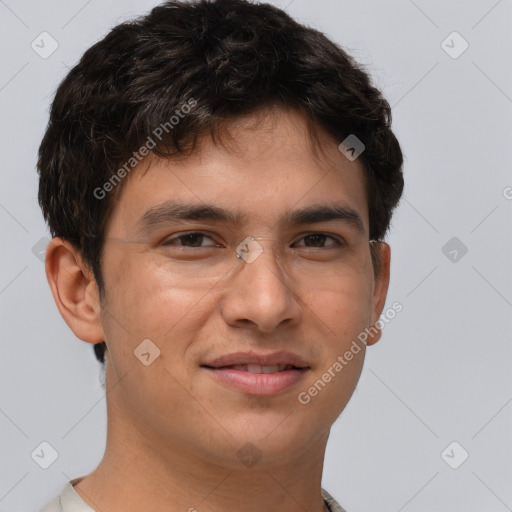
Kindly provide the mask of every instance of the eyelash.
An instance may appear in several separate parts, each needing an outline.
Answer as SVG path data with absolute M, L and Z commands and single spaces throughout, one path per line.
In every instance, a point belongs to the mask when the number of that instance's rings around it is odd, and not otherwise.
M 196 247 L 191 247 L 174 243 L 177 240 L 179 240 L 191 235 L 200 235 L 209 238 L 213 240 L 212 236 L 208 235 L 205 233 L 197 231 L 191 231 L 193 232 L 182 233 L 182 234 L 165 239 L 162 243 L 163 246 L 175 246 L 182 247 L 190 249 L 198 249 L 205 248 L 204 246 Z M 326 233 L 320 232 L 313 232 L 302 235 L 299 240 L 305 239 L 307 237 L 318 235 L 328 238 L 334 241 L 337 246 L 341 248 L 346 246 L 346 242 L 342 239 Z M 301 246 L 310 249 L 315 249 L 315 247 L 311 247 Z M 205 247 L 215 247 L 211 245 Z

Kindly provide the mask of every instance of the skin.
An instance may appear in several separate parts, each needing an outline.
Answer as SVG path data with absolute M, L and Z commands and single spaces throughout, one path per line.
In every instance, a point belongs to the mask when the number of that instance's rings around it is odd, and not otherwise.
M 382 272 L 375 281 L 368 242 L 369 224 L 363 163 L 346 159 L 328 133 L 318 131 L 323 150 L 315 154 L 309 141 L 305 122 L 300 113 L 278 109 L 232 122 L 229 131 L 235 136 L 218 145 L 206 136 L 192 155 L 175 161 L 150 158 L 129 175 L 109 221 L 106 236 L 125 239 L 135 236 L 137 220 L 151 207 L 172 198 L 191 203 L 202 201 L 248 213 L 245 223 L 227 226 L 200 221 L 180 228 L 167 226 L 149 234 L 144 245 L 107 240 L 102 263 L 106 297 L 101 305 L 97 285 L 74 246 L 56 237 L 47 247 L 46 274 L 60 313 L 78 338 L 90 343 L 107 342 L 106 371 L 108 427 L 106 452 L 98 467 L 74 486 L 76 491 L 91 507 L 104 512 L 167 511 L 257 512 L 266 510 L 323 512 L 320 490 L 325 449 L 331 427 L 351 397 L 363 367 L 365 346 L 308 405 L 299 404 L 297 394 L 308 389 L 350 346 L 359 333 L 375 324 L 383 310 L 389 283 L 390 249 L 386 243 L 378 244 L 382 259 Z M 241 265 L 226 278 L 211 280 L 206 287 L 171 274 L 164 253 L 148 249 L 175 232 L 198 229 L 241 241 L 247 236 L 281 239 L 289 246 L 306 231 L 335 233 L 349 240 L 349 257 L 340 267 L 339 278 L 319 281 L 287 275 L 272 254 L 271 243 L 263 240 L 264 253 L 252 263 Z M 251 350 L 263 353 L 286 349 L 303 357 L 310 367 L 299 384 L 277 395 L 268 397 L 250 396 L 216 381 L 200 364 L 222 354 Z M 325 222 L 293 229 L 278 222 L 282 214 L 299 207 L 337 202 L 351 206 L 363 220 L 365 234 L 359 234 L 343 222 Z M 132 353 L 142 340 L 150 338 L 160 349 L 160 357 L 146 367 Z M 236 454 L 247 443 L 253 443 L 262 457 L 252 468 L 244 465 Z M 380 339 L 380 331 L 366 340 L 369 346 Z

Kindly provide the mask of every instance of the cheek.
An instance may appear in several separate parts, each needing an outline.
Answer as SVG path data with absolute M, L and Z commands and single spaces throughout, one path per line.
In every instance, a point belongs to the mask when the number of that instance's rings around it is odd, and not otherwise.
M 201 290 L 187 287 L 184 282 L 180 287 L 174 280 L 171 284 L 166 274 L 144 266 L 131 263 L 125 259 L 117 266 L 118 271 L 109 273 L 110 279 L 106 283 L 106 295 L 107 299 L 103 313 L 103 325 L 112 357 L 126 369 L 139 363 L 132 353 L 143 340 L 149 339 L 159 348 L 161 360 L 183 358 L 183 353 L 205 323 L 206 309 L 208 305 L 207 289 Z
M 321 363 L 304 387 L 299 402 L 307 411 L 318 410 L 328 423 L 335 420 L 349 401 L 360 377 L 365 355 L 365 345 L 358 340 L 358 336 L 368 327 L 371 316 L 371 292 L 367 281 L 358 276 L 344 279 L 344 286 L 335 291 L 317 291 L 303 296 L 308 307 L 304 309 L 309 318 L 311 336 L 320 336 L 319 344 L 321 348 Z
M 299 391 L 297 395 L 298 407 L 304 408 L 304 413 L 315 415 L 315 411 L 326 425 L 331 425 L 343 410 L 350 399 L 357 385 L 363 366 L 366 347 L 358 341 L 354 342 L 357 336 L 346 336 L 340 335 L 332 339 L 332 343 L 325 346 L 321 364 L 317 367 L 303 387 Z M 355 334 L 357 329 L 352 330 Z
M 325 415 L 327 423 L 333 422 L 345 408 L 351 397 L 357 385 L 363 365 L 365 350 L 363 346 L 358 354 L 354 355 L 350 361 L 340 362 L 340 360 L 334 359 L 325 367 L 325 371 L 315 383 L 314 388 L 319 390 L 317 396 L 311 398 L 312 404 L 317 399 L 317 406 L 324 411 L 322 415 Z M 342 357 L 341 361 L 345 359 Z
M 138 416 L 132 420 L 136 423 L 147 422 L 154 428 L 161 425 L 163 435 L 167 435 L 174 427 L 170 422 L 169 411 L 188 410 L 191 417 L 201 411 L 191 412 L 191 394 L 186 391 L 189 367 L 183 364 L 188 347 L 198 338 L 210 313 L 207 309 L 209 305 L 205 292 L 169 284 L 163 276 L 140 267 L 137 273 L 127 267 L 123 267 L 123 279 L 116 279 L 116 286 L 111 287 L 104 317 L 113 379 L 110 386 L 118 382 L 111 399 L 128 414 L 135 410 Z M 146 367 L 133 351 L 147 338 L 160 350 L 157 358 Z
M 311 323 L 315 325 L 320 333 L 327 335 L 329 339 L 333 339 L 337 347 L 341 349 L 341 344 L 356 336 L 369 325 L 371 318 L 372 295 L 370 286 L 367 279 L 362 279 L 361 275 L 344 276 L 343 285 L 329 289 L 310 291 L 301 293 L 300 297 L 306 306 L 303 313 L 311 317 Z

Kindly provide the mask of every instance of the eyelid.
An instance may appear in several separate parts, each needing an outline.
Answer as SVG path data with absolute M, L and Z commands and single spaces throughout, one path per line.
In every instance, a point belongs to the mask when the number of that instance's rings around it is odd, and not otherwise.
M 219 245 L 214 239 L 216 235 L 210 234 L 204 231 L 195 230 L 184 232 L 179 232 L 169 236 L 163 239 L 161 245 L 167 246 L 174 245 L 168 242 L 174 241 L 186 236 L 191 235 L 201 235 L 204 237 L 210 238 L 215 244 L 215 247 Z M 207 246 L 202 246 L 198 248 L 204 247 L 208 247 Z M 193 249 L 195 247 L 188 247 Z M 213 247 L 213 245 L 208 246 L 211 247 Z M 187 247 L 186 245 L 181 247 Z M 179 246 L 179 244 L 175 244 Z
M 215 246 L 219 246 L 215 239 L 217 236 L 206 231 L 192 230 L 191 231 L 179 232 L 164 238 L 160 245 L 168 246 L 175 245 L 171 243 L 168 243 L 190 235 L 200 235 L 204 237 L 209 238 L 215 243 Z M 347 243 L 341 236 L 331 233 L 319 231 L 309 231 L 299 235 L 292 244 L 296 244 L 300 241 L 309 236 L 320 235 L 329 238 L 335 242 L 338 247 L 342 247 L 347 245 Z M 203 247 L 213 247 L 214 245 L 208 245 L 210 246 L 190 247 L 187 248 L 195 249 Z M 318 248 L 312 247 L 308 247 L 304 245 L 303 247 L 314 250 Z M 177 246 L 184 247 L 188 247 L 183 245 L 176 244 Z M 258 241 L 258 238 L 254 239 Z
M 347 243 L 344 238 L 338 235 L 332 233 L 320 231 L 309 231 L 311 232 L 304 233 L 300 235 L 297 239 L 297 240 L 301 240 L 308 236 L 316 235 L 320 235 L 324 236 L 333 240 L 337 245 L 342 247 L 347 245 Z M 305 248 L 312 249 L 316 249 L 313 247 L 307 247 Z

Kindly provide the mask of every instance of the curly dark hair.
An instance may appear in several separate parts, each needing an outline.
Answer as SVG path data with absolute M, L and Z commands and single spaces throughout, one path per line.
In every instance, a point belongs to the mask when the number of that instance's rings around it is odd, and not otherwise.
M 101 40 L 88 49 L 59 85 L 50 112 L 49 122 L 39 149 L 37 167 L 40 178 L 38 200 L 53 237 L 61 237 L 74 245 L 92 270 L 102 299 L 105 289 L 100 266 L 106 223 L 122 189 L 122 183 L 103 199 L 97 192 L 144 143 L 157 126 L 167 126 L 151 151 L 160 158 L 193 151 L 198 137 L 206 131 L 214 136 L 223 123 L 276 104 L 303 112 L 310 126 L 323 128 L 339 143 L 352 133 L 364 143 L 366 149 L 359 157 L 366 171 L 370 237 L 381 242 L 390 226 L 392 214 L 400 199 L 404 184 L 402 172 L 403 157 L 399 143 L 391 130 L 391 109 L 366 72 L 340 47 L 318 31 L 298 23 L 283 11 L 268 4 L 257 4 L 244 0 L 200 0 L 193 2 L 166 2 L 154 8 L 146 15 L 116 26 Z M 169 121 L 191 97 L 198 103 L 169 130 Z M 375 276 L 380 272 L 380 261 L 375 246 L 370 244 Z M 106 344 L 94 344 L 96 358 L 103 363 Z

